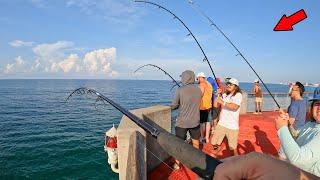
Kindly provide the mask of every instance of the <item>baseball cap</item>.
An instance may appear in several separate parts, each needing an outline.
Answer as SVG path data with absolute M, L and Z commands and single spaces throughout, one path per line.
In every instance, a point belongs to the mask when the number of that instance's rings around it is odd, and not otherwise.
M 314 91 L 313 98 L 308 101 L 315 101 L 320 100 L 320 87 L 317 87 Z
M 238 80 L 234 78 L 230 78 L 228 82 L 229 83 L 239 86 L 239 84 Z
M 259 83 L 259 79 L 257 79 L 253 82 L 258 83 Z
M 206 77 L 204 73 L 202 72 L 201 72 L 197 74 L 197 77 L 204 77 L 205 78 Z

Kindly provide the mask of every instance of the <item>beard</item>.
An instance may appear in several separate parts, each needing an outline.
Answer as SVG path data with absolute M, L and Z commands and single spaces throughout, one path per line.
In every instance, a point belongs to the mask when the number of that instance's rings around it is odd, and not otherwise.
M 232 92 L 226 89 L 226 95 L 228 95 Z

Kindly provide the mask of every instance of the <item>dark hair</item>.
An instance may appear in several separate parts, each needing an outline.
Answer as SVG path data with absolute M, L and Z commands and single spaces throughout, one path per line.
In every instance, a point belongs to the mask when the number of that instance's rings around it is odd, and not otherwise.
M 305 91 L 304 85 L 298 81 L 294 84 L 299 87 L 300 96 L 303 96 L 303 94 Z
M 235 96 L 237 93 L 241 93 L 242 95 L 242 92 L 239 86 L 235 85 L 235 89 L 236 87 L 234 94 L 231 96 Z

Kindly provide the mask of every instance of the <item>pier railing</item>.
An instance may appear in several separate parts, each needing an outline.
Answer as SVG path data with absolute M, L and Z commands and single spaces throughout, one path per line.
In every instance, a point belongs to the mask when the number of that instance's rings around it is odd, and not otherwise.
M 281 107 L 281 108 L 286 109 L 290 105 L 291 99 L 291 98 L 288 93 L 272 93 L 272 94 L 275 98 Z M 275 103 L 271 97 L 268 93 L 263 93 L 263 101 L 262 106 L 263 106 L 262 110 L 265 111 L 273 111 L 278 109 L 277 105 Z M 253 93 L 248 93 L 247 103 L 247 112 L 254 112 L 255 110 L 255 98 Z M 308 99 L 307 100 L 312 98 L 313 93 L 311 92 L 305 92 L 304 94 L 304 98 Z

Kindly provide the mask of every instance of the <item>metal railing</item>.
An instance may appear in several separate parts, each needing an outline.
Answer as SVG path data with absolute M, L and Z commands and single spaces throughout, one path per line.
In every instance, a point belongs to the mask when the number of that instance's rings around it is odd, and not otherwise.
M 270 94 L 266 93 L 263 93 L 263 97 L 262 110 L 265 111 L 273 111 L 278 109 L 277 105 L 275 103 L 271 97 Z M 272 93 L 272 94 L 275 98 L 281 107 L 281 108 L 286 109 L 287 109 L 290 104 L 291 100 L 291 98 L 288 93 Z M 255 110 L 255 98 L 253 93 L 247 93 L 248 97 L 247 102 L 247 112 L 254 112 Z M 305 92 L 303 96 L 303 97 L 307 99 L 307 100 L 312 98 L 313 93 L 311 92 Z M 308 101 L 307 102 L 308 104 Z

